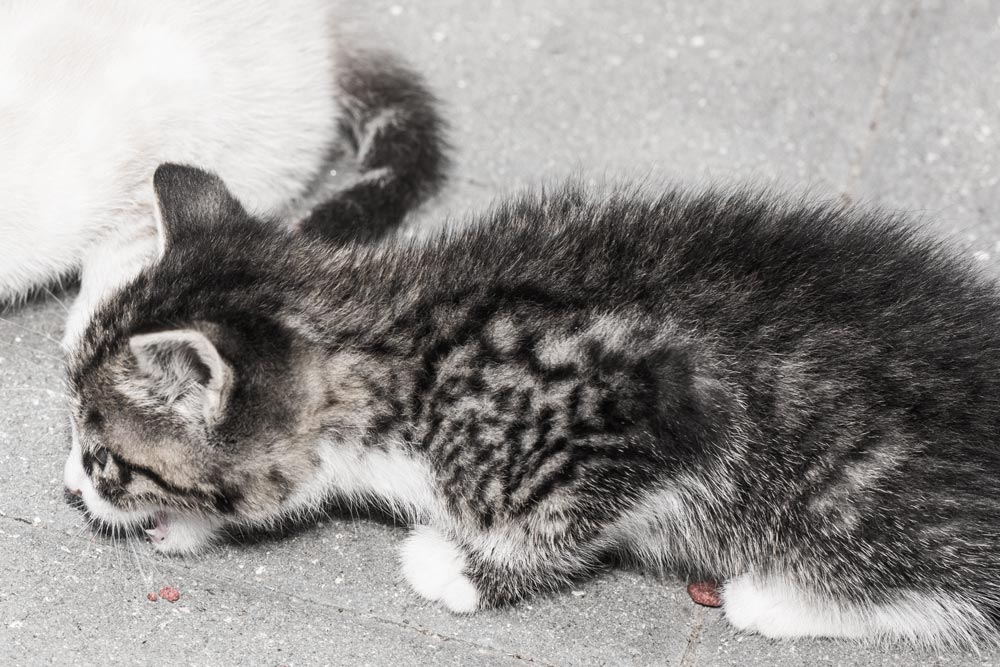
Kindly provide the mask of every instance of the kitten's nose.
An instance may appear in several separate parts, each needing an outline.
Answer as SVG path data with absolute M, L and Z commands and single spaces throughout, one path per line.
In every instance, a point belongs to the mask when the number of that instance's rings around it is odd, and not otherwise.
M 64 465 L 64 486 L 67 493 L 78 497 L 82 496 L 82 488 L 86 484 L 87 478 L 82 463 L 82 456 L 80 446 L 76 438 L 74 437 L 72 449 Z M 75 436 L 75 425 L 74 427 L 74 436 Z

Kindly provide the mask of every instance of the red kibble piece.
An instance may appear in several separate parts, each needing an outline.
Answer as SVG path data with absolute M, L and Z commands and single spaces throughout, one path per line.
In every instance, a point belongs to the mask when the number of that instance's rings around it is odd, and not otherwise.
M 700 605 L 708 607 L 718 607 L 722 606 L 722 601 L 719 592 L 717 582 L 711 581 L 689 583 L 687 587 L 687 591 L 692 601 Z
M 157 594 L 153 592 L 149 592 L 148 594 L 147 592 L 147 599 L 152 602 L 157 602 L 158 598 Z
M 180 592 L 176 589 L 170 586 L 163 586 L 159 592 L 159 596 L 163 599 L 168 601 L 172 603 L 177 601 L 180 597 Z

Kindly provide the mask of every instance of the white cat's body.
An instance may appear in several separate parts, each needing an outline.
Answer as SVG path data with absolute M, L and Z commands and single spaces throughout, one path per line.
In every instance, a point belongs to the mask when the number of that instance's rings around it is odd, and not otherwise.
M 136 274 L 156 252 L 152 173 L 165 160 L 203 165 L 223 175 L 247 206 L 265 214 L 281 214 L 316 181 L 335 141 L 340 112 L 337 102 L 331 5 L 327 0 L 299 0 L 277 3 L 260 0 L 177 1 L 169 3 L 105 0 L 0 2 L 0 303 L 11 301 L 39 286 L 80 269 L 82 290 L 67 325 L 66 342 L 71 343 L 102 296 Z

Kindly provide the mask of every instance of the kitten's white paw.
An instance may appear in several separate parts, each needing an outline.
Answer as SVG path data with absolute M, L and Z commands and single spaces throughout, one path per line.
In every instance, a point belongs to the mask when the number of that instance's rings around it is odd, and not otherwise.
M 769 638 L 832 637 L 858 638 L 864 636 L 868 630 L 858 614 L 842 607 L 832 600 L 820 600 L 806 592 L 789 580 L 774 576 L 762 578 L 742 574 L 726 582 L 722 590 L 723 612 L 731 624 L 739 630 L 758 633 Z
M 479 593 L 475 586 L 469 578 L 463 574 L 447 585 L 442 593 L 441 601 L 447 609 L 455 613 L 474 613 L 479 607 Z
M 174 514 L 157 513 L 154 527 L 146 531 L 154 548 L 161 553 L 174 554 L 191 554 L 201 550 L 212 542 L 218 534 L 220 527 L 217 523 L 208 519 Z
M 405 541 L 401 550 L 402 570 L 404 576 L 414 591 L 426 599 L 440 602 L 451 611 L 457 613 L 470 613 L 476 611 L 479 605 L 479 594 L 474 584 L 464 573 L 465 557 L 457 547 L 433 527 L 419 525 Z

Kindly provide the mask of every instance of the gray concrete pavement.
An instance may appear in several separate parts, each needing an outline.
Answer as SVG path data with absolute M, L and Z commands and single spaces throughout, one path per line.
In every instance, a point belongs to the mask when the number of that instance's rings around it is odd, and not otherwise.
M 359 9 L 359 22 L 374 39 L 405 53 L 439 92 L 453 127 L 456 164 L 447 192 L 413 218 L 413 231 L 455 219 L 520 186 L 573 176 L 596 180 L 643 179 L 648 185 L 750 182 L 820 197 L 862 200 L 908 210 L 968 249 L 995 275 L 1000 267 L 1000 2 L 931 0 L 675 1 L 376 0 Z M 334 517 L 279 537 L 226 545 L 198 559 L 157 557 L 144 543 L 124 543 L 90 535 L 78 514 L 62 501 L 61 470 L 68 443 L 58 347 L 63 307 L 53 298 L 0 314 L 0 664 L 355 665 L 813 665 L 1000 665 L 1000 653 L 980 655 L 822 641 L 775 642 L 734 633 L 719 613 L 692 606 L 680 580 L 620 570 L 512 610 L 456 618 L 416 598 L 399 578 L 394 557 L 403 529 L 365 518 Z M 146 601 L 146 594 L 168 583 L 182 590 L 178 603 Z

